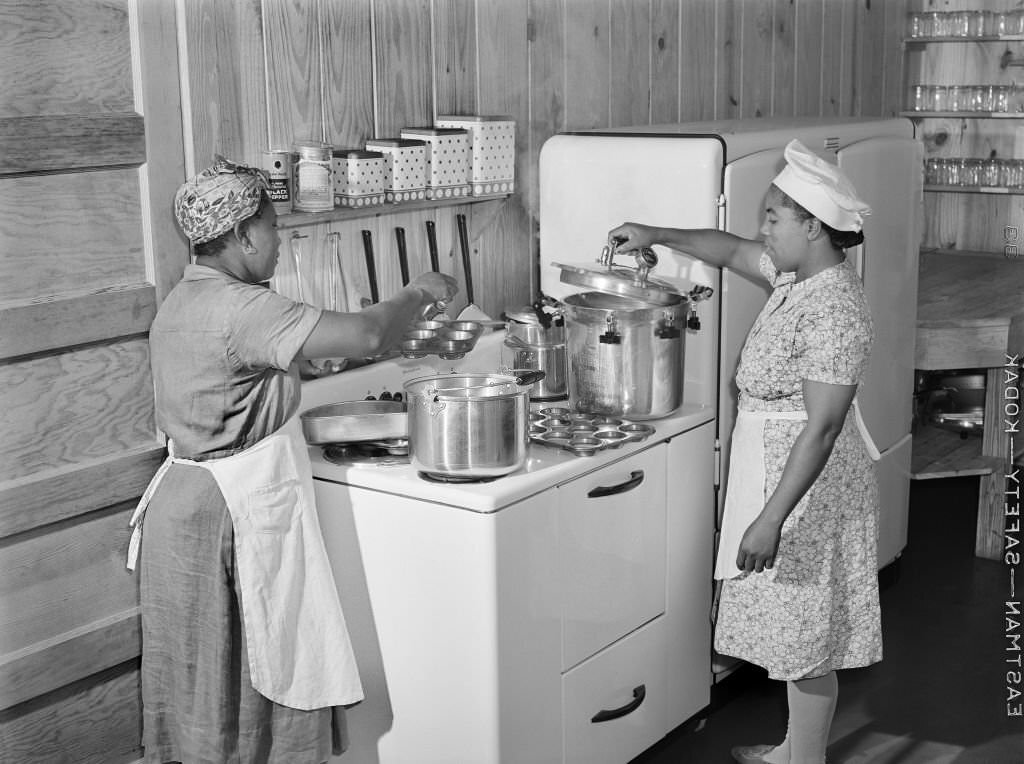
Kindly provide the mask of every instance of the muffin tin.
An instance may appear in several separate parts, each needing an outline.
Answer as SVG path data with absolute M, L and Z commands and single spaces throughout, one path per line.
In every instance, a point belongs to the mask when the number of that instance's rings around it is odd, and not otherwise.
M 408 358 L 419 358 L 429 355 L 437 355 L 444 360 L 455 360 L 461 358 L 474 347 L 484 327 L 481 323 L 472 321 L 459 321 L 423 320 L 412 323 L 403 336 L 399 344 L 402 355 Z
M 529 435 L 532 442 L 542 445 L 564 449 L 579 456 L 589 456 L 605 449 L 616 449 L 627 443 L 643 441 L 655 432 L 655 428 L 650 425 L 628 421 L 595 413 L 576 412 L 564 407 L 546 407 L 530 414 Z

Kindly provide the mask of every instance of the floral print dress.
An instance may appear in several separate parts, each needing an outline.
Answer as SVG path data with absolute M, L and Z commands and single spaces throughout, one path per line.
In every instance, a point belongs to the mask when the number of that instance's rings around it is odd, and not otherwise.
M 877 577 L 878 492 L 874 466 L 863 443 L 851 409 L 823 471 L 784 522 L 774 567 L 759 573 L 744 573 L 723 581 L 716 626 L 715 645 L 717 652 L 763 666 L 773 679 L 788 680 L 820 676 L 836 669 L 864 666 L 881 660 L 882 649 Z M 764 252 L 759 266 L 774 290 L 747 337 L 736 375 L 740 410 L 767 412 L 803 411 L 802 380 L 844 385 L 859 384 L 866 368 L 873 336 L 870 315 L 859 277 L 848 260 L 795 284 L 793 273 L 779 273 Z M 764 426 L 764 500 L 772 494 L 779 482 L 792 446 L 807 422 L 793 419 L 769 419 Z M 732 464 L 733 476 L 744 465 Z

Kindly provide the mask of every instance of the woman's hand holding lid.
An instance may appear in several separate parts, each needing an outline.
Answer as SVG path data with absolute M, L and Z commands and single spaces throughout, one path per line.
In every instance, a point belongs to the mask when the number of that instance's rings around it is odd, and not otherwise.
M 658 229 L 654 227 L 631 222 L 627 222 L 609 231 L 608 237 L 609 242 L 613 244 L 615 252 L 627 252 L 651 246 L 659 242 L 657 238 Z

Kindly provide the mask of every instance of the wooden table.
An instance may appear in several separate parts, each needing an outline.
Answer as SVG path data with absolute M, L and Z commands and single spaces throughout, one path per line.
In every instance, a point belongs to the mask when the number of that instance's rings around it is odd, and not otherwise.
M 976 533 L 976 555 L 996 560 L 1002 556 L 1004 541 L 1004 503 L 1007 473 L 1013 467 L 1015 443 L 1005 420 L 1024 422 L 1024 414 L 1014 408 L 1024 350 L 1024 260 L 998 254 L 935 250 L 922 252 L 919 265 L 918 304 L 915 367 L 922 370 L 985 368 L 986 376 L 985 427 L 980 441 L 976 438 L 965 441 L 957 435 L 927 428 L 915 435 L 912 477 L 916 479 L 971 474 L 980 474 L 978 519 Z

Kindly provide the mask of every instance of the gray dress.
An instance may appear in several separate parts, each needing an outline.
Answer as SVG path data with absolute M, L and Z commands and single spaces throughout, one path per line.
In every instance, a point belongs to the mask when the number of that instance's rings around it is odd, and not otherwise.
M 212 474 L 199 467 L 174 464 L 160 483 L 146 514 L 139 564 L 143 638 L 142 672 L 143 734 L 146 762 L 322 762 L 342 748 L 343 717 L 330 708 L 306 712 L 275 704 L 257 693 L 251 685 L 239 603 L 231 518 Z M 261 286 L 246 284 L 204 266 L 190 266 L 162 305 L 151 328 L 150 339 L 158 427 L 173 440 L 177 456 L 199 461 L 240 452 L 278 429 L 295 413 L 299 403 L 299 378 L 289 365 L 320 318 L 320 309 L 288 300 Z

